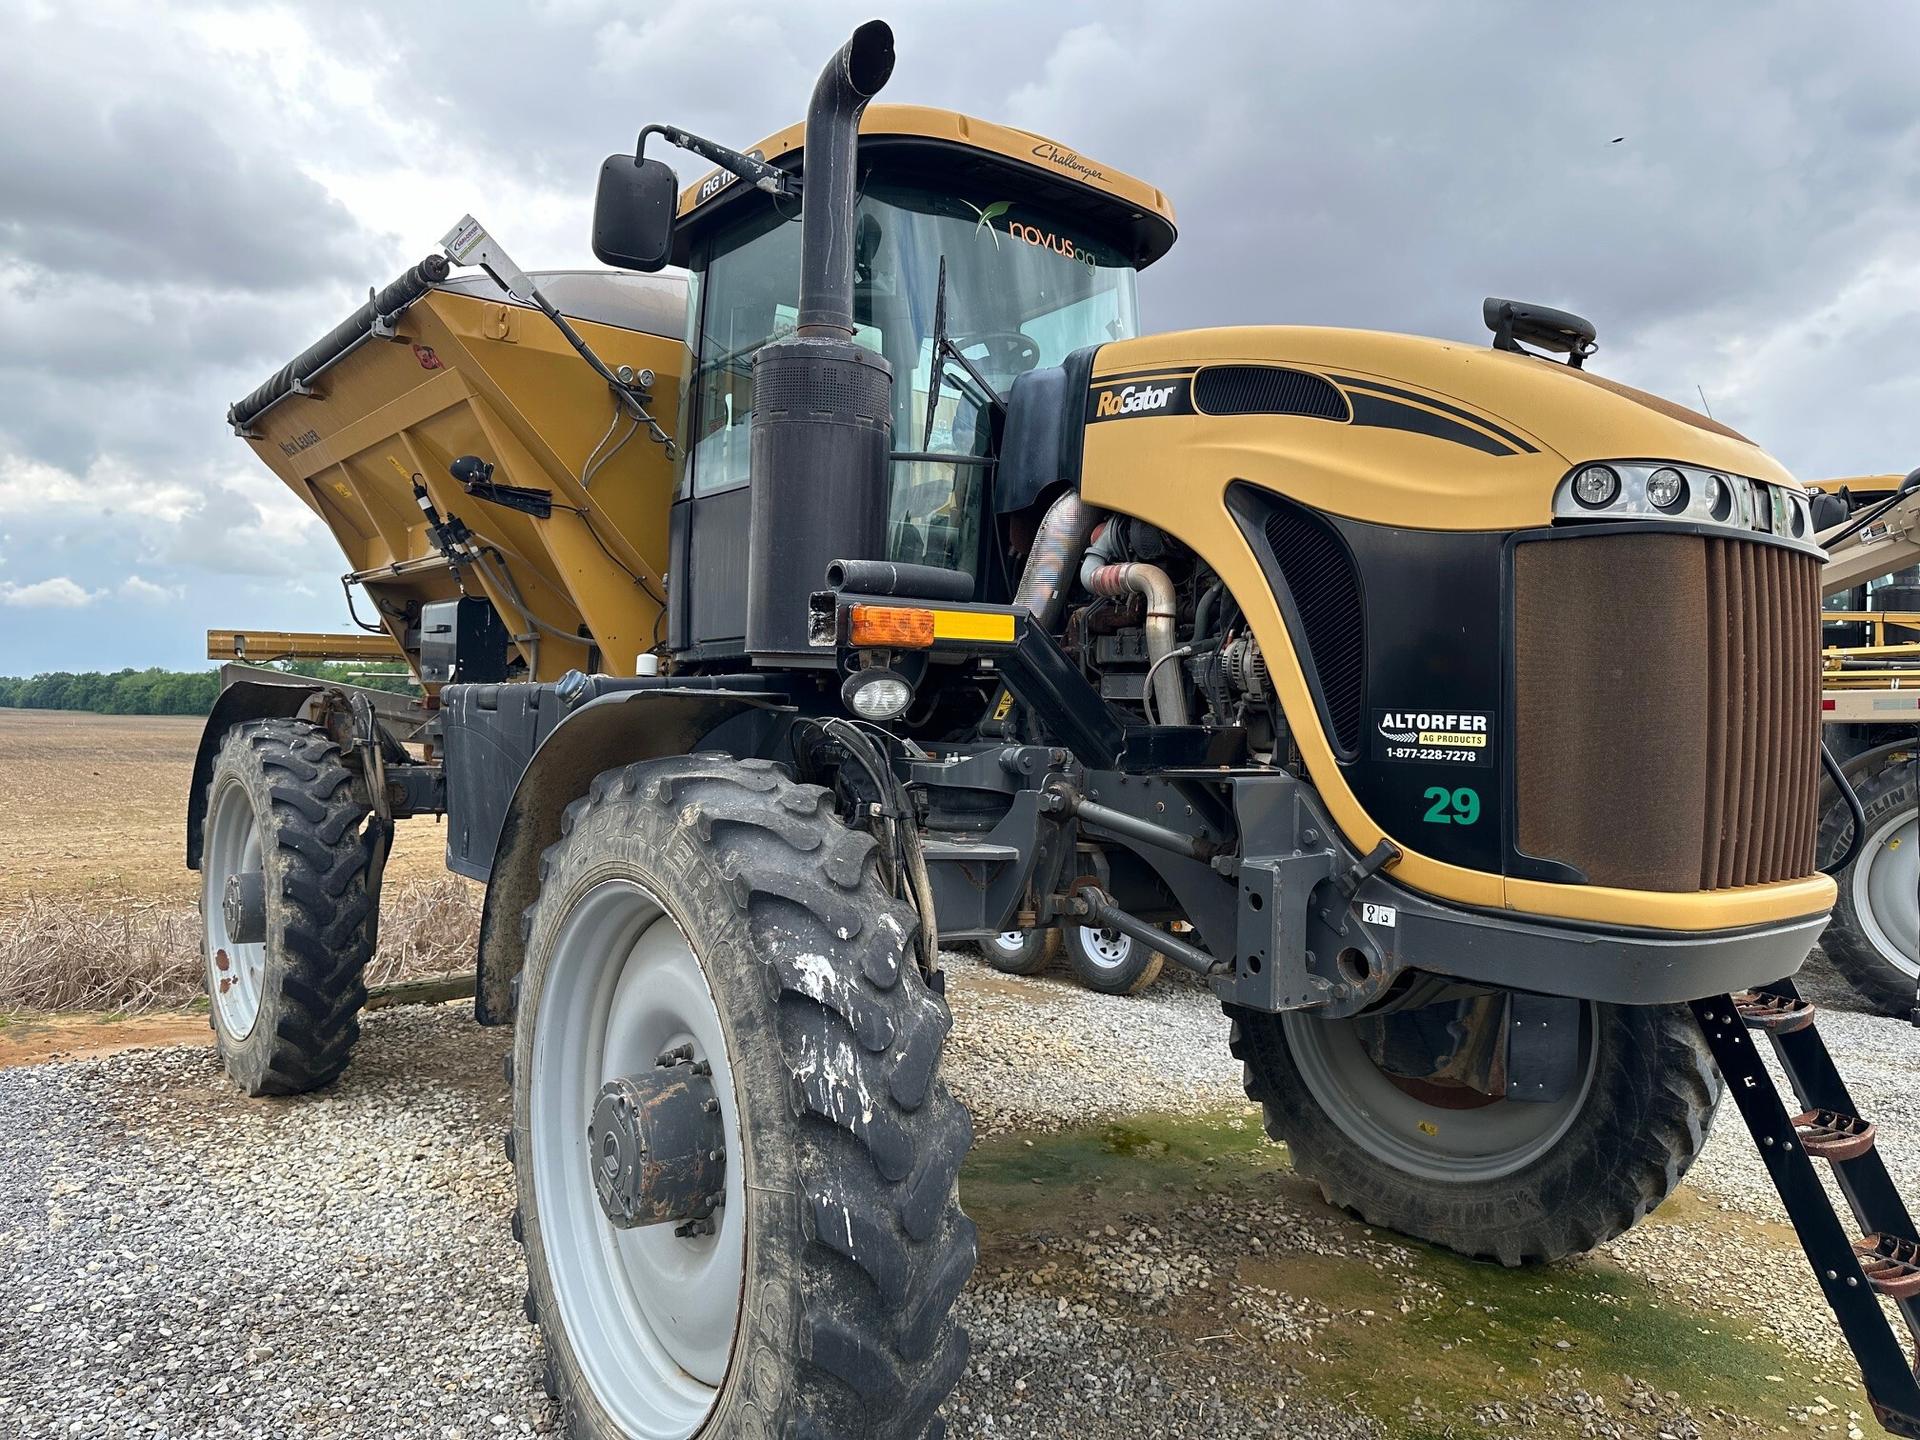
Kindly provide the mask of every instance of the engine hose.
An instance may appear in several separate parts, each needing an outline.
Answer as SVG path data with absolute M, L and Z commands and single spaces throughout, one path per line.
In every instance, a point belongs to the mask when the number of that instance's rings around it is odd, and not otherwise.
M 1840 856 L 1826 866 L 1821 867 L 1822 874 L 1837 875 L 1853 863 L 1863 843 L 1867 828 L 1867 822 L 1863 807 L 1850 781 L 1826 744 L 1822 741 L 1820 751 L 1822 768 L 1848 808 L 1852 823 L 1847 843 Z
M 1183 726 L 1189 723 L 1184 682 L 1178 667 L 1162 670 L 1162 663 L 1174 652 L 1176 641 L 1176 600 L 1171 580 L 1162 568 L 1136 561 L 1082 568 L 1081 581 L 1093 594 L 1120 599 L 1131 593 L 1141 594 L 1146 600 L 1145 640 L 1157 686 L 1156 703 L 1160 723 Z
M 1210 634 L 1214 608 L 1224 590 L 1223 582 L 1216 580 L 1204 590 L 1196 604 L 1193 633 L 1195 640 L 1206 639 Z
M 1077 492 L 1068 491 L 1052 504 L 1043 518 L 1031 548 L 1012 603 L 1032 614 L 1048 634 L 1057 632 L 1072 582 L 1101 512 L 1086 503 Z

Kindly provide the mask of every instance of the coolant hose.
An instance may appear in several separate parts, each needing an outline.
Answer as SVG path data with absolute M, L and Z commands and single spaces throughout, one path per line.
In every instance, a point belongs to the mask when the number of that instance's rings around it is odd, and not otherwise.
M 1172 582 L 1164 570 L 1154 565 L 1136 561 L 1082 567 L 1082 583 L 1095 595 L 1119 599 L 1135 593 L 1142 595 L 1146 603 L 1145 638 L 1148 655 L 1154 667 L 1154 708 L 1161 724 L 1184 725 L 1189 723 L 1184 682 L 1178 664 L 1161 664 L 1176 648 L 1176 601 Z

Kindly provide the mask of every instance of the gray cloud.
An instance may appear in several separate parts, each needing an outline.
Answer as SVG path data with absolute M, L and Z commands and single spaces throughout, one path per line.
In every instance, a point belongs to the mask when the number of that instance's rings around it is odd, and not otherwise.
M 1667 5 L 1440 7 L 1403 0 L 1339 7 L 1126 4 L 1048 11 L 994 0 L 960 9 L 921 7 L 896 18 L 900 62 L 887 98 L 953 108 L 1041 131 L 1163 187 L 1178 208 L 1183 239 L 1141 282 L 1149 329 L 1249 323 L 1353 324 L 1483 341 L 1479 299 L 1495 292 L 1569 306 L 1599 324 L 1603 371 L 1685 401 L 1698 396 L 1809 476 L 1907 468 L 1920 460 L 1920 115 L 1906 98 L 1920 11 L 1768 4 L 1727 12 Z M 582 263 L 592 178 L 600 158 L 663 118 L 741 145 L 798 118 L 818 63 L 868 7 L 837 3 L 775 11 L 751 0 L 665 0 L 641 11 L 609 0 L 472 1 L 458 15 L 355 1 L 328 6 L 37 6 L 23 0 L 0 61 L 0 572 L 10 595 L 62 578 L 95 603 L 49 611 L 0 642 L 0 673 L 95 653 L 101 663 L 190 662 L 208 624 L 338 625 L 337 556 L 328 540 L 221 424 L 225 406 L 423 252 L 464 208 L 483 215 L 527 265 Z M 7 507 L 8 475 L 45 491 L 46 503 Z
M 356 271 L 367 246 L 363 225 L 284 155 L 293 132 L 277 140 L 273 131 L 293 118 L 275 113 L 270 90 L 234 87 L 211 55 L 171 42 L 165 31 L 95 30 L 87 21 L 68 16 L 33 27 L 0 54 L 0 209 L 0 253 L 33 269 L 120 282 L 196 284 L 219 290 L 268 291 L 323 275 L 350 276 Z M 125 47 L 151 41 L 147 69 L 106 86 L 89 61 L 103 47 Z

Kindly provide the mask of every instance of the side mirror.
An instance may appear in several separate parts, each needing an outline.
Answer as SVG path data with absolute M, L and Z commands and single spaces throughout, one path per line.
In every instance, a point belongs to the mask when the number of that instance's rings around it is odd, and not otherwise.
M 679 180 L 666 162 L 652 159 L 636 160 L 632 154 L 617 154 L 606 158 L 599 175 L 592 229 L 592 248 L 597 258 L 611 266 L 648 272 L 659 271 L 670 262 Z

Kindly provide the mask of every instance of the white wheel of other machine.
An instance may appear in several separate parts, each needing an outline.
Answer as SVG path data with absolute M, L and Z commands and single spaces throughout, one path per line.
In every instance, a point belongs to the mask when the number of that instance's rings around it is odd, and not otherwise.
M 1068 924 L 1062 927 L 1064 949 L 1069 967 L 1081 984 L 1104 994 L 1131 995 L 1143 991 L 1158 978 L 1164 963 L 1164 955 L 1126 935 L 1110 929 Z

